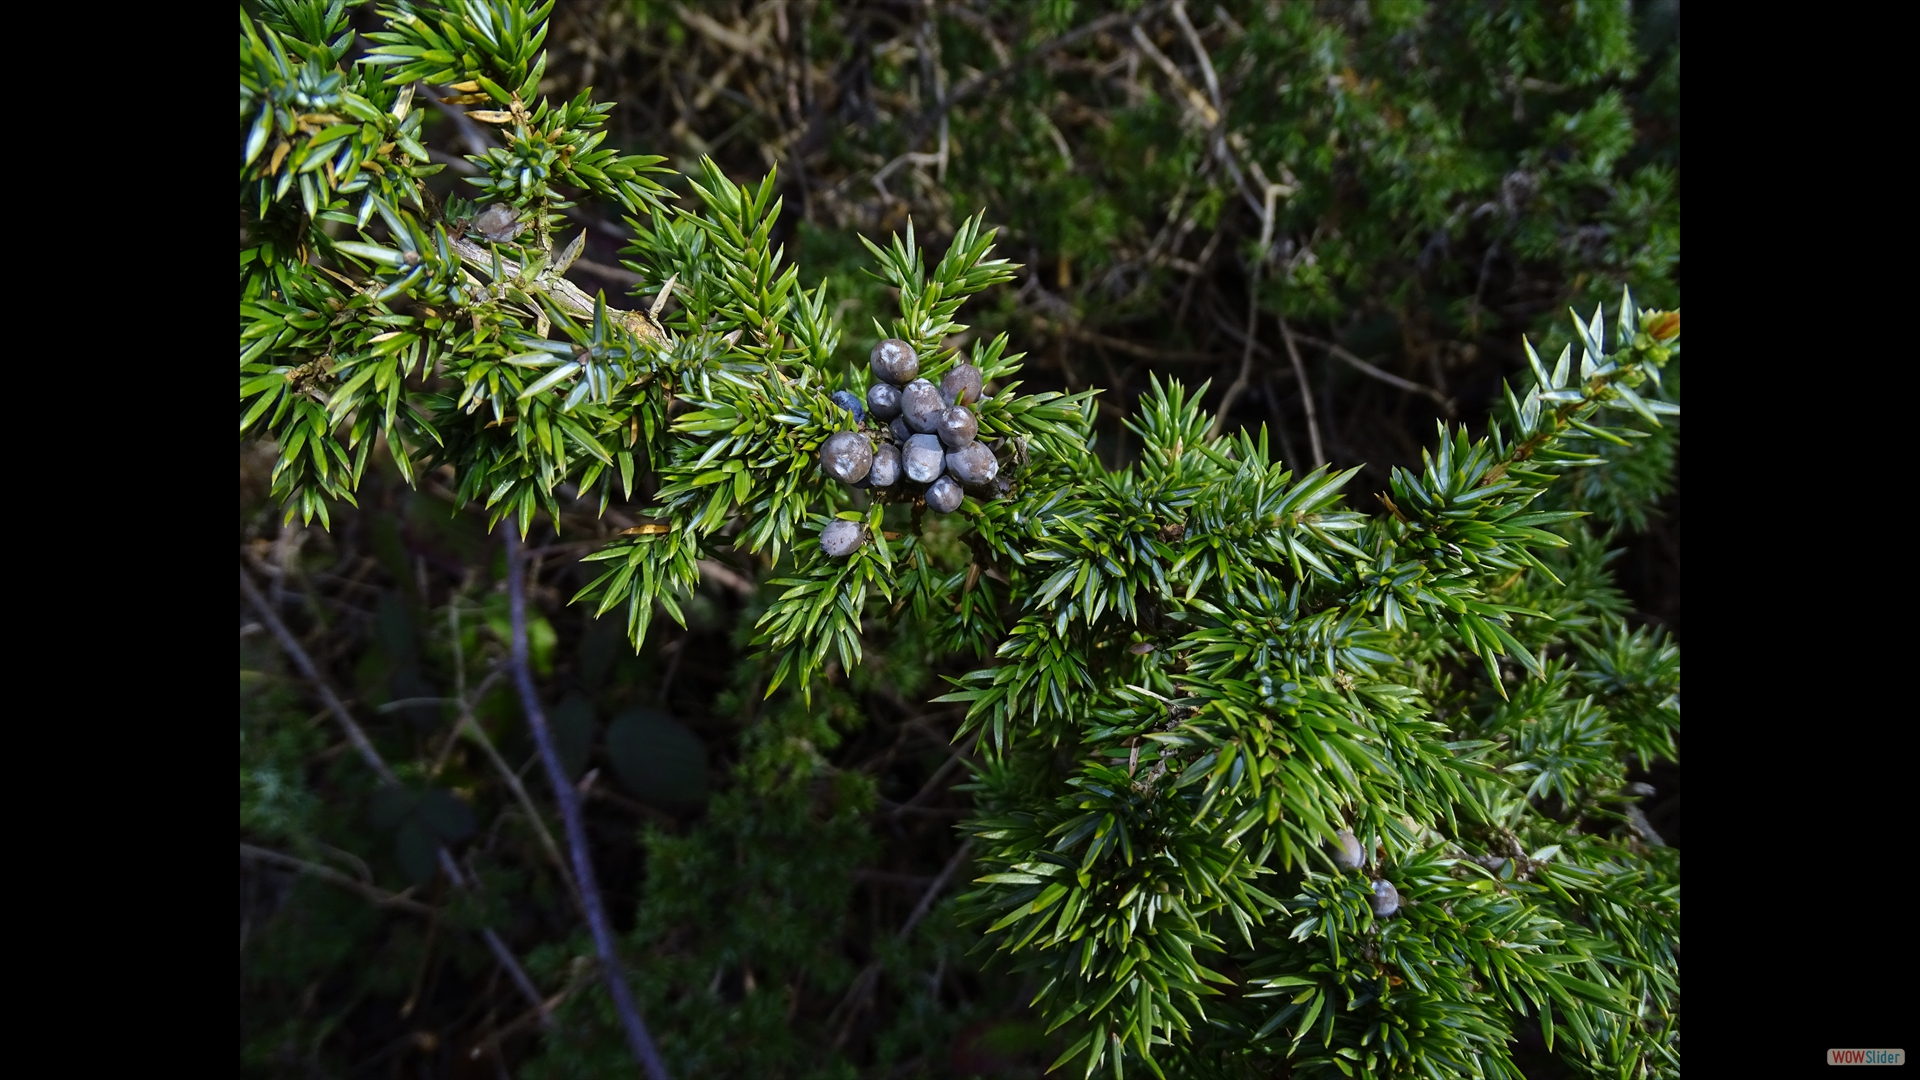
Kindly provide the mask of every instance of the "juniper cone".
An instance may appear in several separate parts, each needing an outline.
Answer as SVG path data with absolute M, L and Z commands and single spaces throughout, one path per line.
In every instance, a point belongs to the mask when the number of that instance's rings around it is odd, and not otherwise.
M 876 488 L 890 488 L 898 482 L 901 472 L 901 458 L 898 448 L 889 443 L 883 443 L 874 451 L 872 464 L 867 480 L 870 486 Z
M 1382 918 L 1390 917 L 1399 909 L 1400 899 L 1396 889 L 1390 882 L 1376 879 L 1373 883 L 1373 894 L 1372 904 L 1375 915 Z
M 972 405 L 980 400 L 983 390 L 982 372 L 976 366 L 969 364 L 960 364 L 949 370 L 943 377 L 941 384 L 942 397 L 951 405 Z
M 913 434 L 912 430 L 908 427 L 903 417 L 894 417 L 889 424 L 889 428 L 893 441 L 900 446 L 904 447 Z
M 972 412 L 964 406 L 956 405 L 944 410 L 940 415 L 937 433 L 942 443 L 952 450 L 958 450 L 974 442 L 978 428 L 977 421 Z
M 1337 850 L 1334 855 L 1334 863 L 1346 870 L 1358 869 L 1364 861 L 1361 845 L 1351 830 L 1339 830 Z
M 953 478 L 943 475 L 929 486 L 925 494 L 925 500 L 928 507 L 942 514 L 951 513 L 960 507 L 964 497 L 964 493 L 961 487 Z
M 523 229 L 514 210 L 505 204 L 496 203 L 486 208 L 472 220 L 471 228 L 474 233 L 484 240 L 495 243 L 506 243 L 512 241 Z
M 920 433 L 933 433 L 937 430 L 941 415 L 946 407 L 940 398 L 938 389 L 928 380 L 916 379 L 903 388 L 901 402 L 902 416 L 911 430 Z
M 828 556 L 838 558 L 848 556 L 863 545 L 866 539 L 866 530 L 859 523 L 842 520 L 836 520 L 829 523 L 822 531 L 820 541 L 822 549 Z
M 992 483 L 998 475 L 998 463 L 992 452 L 985 444 L 976 441 L 946 455 L 946 470 L 961 483 L 971 486 L 982 486 Z
M 867 393 L 867 404 L 874 417 L 883 420 L 891 420 L 900 416 L 901 410 L 900 402 L 901 394 L 898 388 L 883 381 L 872 383 Z
M 844 483 L 856 484 L 867 476 L 873 463 L 872 445 L 866 436 L 857 432 L 843 431 L 829 437 L 821 447 L 820 458 L 823 469 L 830 475 Z
M 928 483 L 940 476 L 945 462 L 945 456 L 938 439 L 930 434 L 918 434 L 911 437 L 902 451 L 902 463 L 907 478 L 917 483 Z
M 849 391 L 842 390 L 833 392 L 831 399 L 842 408 L 853 414 L 856 423 L 865 423 L 865 412 L 862 404 L 858 396 Z
M 877 377 L 896 386 L 903 386 L 915 379 L 919 370 L 918 356 L 910 345 L 903 340 L 890 338 L 879 342 L 873 349 L 870 359 L 871 368 Z

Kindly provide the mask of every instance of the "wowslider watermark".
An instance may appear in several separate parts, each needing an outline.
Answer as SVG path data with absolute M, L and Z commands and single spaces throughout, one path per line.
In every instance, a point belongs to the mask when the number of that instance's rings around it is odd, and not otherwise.
M 1828 1049 L 1827 1060 L 1829 1065 L 1905 1065 L 1905 1052 L 1901 1049 Z

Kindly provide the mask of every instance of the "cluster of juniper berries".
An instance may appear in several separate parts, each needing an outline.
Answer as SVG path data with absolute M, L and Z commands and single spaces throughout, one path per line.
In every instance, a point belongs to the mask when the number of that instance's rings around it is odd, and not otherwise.
M 889 338 L 874 347 L 870 360 L 875 379 L 863 402 L 846 389 L 832 394 L 834 401 L 853 415 L 857 427 L 831 435 L 821 446 L 820 459 L 825 473 L 853 487 L 895 491 L 920 497 L 928 508 L 943 514 L 958 510 L 966 494 L 986 495 L 993 492 L 1000 466 L 992 450 L 977 440 L 978 422 L 972 407 L 982 399 L 983 381 L 979 368 L 964 362 L 948 370 L 937 387 L 919 375 L 919 359 L 909 343 Z M 865 532 L 856 522 L 836 521 L 823 530 L 821 543 L 828 556 L 848 556 L 864 542 Z

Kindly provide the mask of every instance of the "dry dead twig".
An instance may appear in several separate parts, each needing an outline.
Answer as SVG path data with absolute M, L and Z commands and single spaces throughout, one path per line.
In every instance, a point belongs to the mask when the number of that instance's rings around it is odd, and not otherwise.
M 430 916 L 435 912 L 434 908 L 412 898 L 410 889 L 398 894 L 386 892 L 327 866 L 275 851 L 242 842 L 240 846 L 240 858 L 290 869 L 357 893 L 379 906 Z
M 398 784 L 398 779 L 298 641 L 278 617 L 243 568 L 239 571 L 242 594 L 302 674 L 315 689 L 330 712 L 346 731 L 348 739 L 367 765 L 386 784 Z M 487 926 L 481 930 L 482 937 L 497 960 L 507 971 L 521 993 L 536 1006 L 543 1000 L 524 968 L 493 929 Z M 447 849 L 443 845 L 436 850 L 440 865 L 457 887 L 470 891 L 476 888 Z

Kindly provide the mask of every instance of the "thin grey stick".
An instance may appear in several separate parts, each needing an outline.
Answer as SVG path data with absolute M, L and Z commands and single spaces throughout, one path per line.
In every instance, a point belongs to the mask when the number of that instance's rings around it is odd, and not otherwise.
M 1199 61 L 1202 73 L 1221 126 L 1225 124 L 1226 112 L 1216 72 L 1211 60 L 1189 18 L 1185 9 L 1184 0 L 1174 0 L 1171 12 Z
M 1209 431 L 1209 438 L 1217 438 L 1223 430 L 1229 411 L 1248 386 L 1252 367 L 1258 311 L 1258 287 L 1262 260 L 1255 260 L 1250 273 L 1246 334 L 1240 368 L 1235 380 L 1227 389 L 1216 409 L 1214 419 Z
M 567 999 L 591 982 L 591 973 L 584 975 L 578 975 L 567 983 L 559 992 L 544 1001 L 539 1009 L 529 1010 L 503 1027 L 492 1032 L 480 1040 L 479 1046 L 497 1051 L 504 1041 L 555 1009 Z
M 1448 415 L 1453 416 L 1458 402 L 1436 388 L 1408 380 L 1374 366 L 1334 343 L 1296 332 L 1290 332 L 1295 341 L 1326 350 L 1332 355 L 1367 375 L 1400 389 L 1426 396 L 1449 410 Z M 1215 324 L 1230 339 L 1244 343 L 1248 340 L 1239 328 L 1215 313 Z M 1252 347 L 1263 356 L 1271 357 L 1275 355 L 1265 344 L 1255 341 Z
M 387 703 L 377 710 L 384 713 L 415 704 L 453 704 L 460 710 L 460 717 L 428 776 L 437 776 L 454 744 L 463 737 L 478 744 L 500 774 L 531 823 L 541 844 L 577 904 L 579 897 L 567 863 L 519 777 L 499 754 L 496 747 L 478 724 L 465 698 L 409 698 Z M 476 697 L 481 697 L 502 671 L 496 669 L 477 688 Z
M 868 963 L 859 974 L 847 994 L 828 1016 L 827 1023 L 831 1024 L 836 1018 L 841 1021 L 833 1046 L 837 1051 L 851 1035 L 855 1023 L 877 984 L 881 970 L 880 962 L 875 960 Z M 962 843 L 923 894 L 896 936 L 898 940 L 905 941 L 971 854 L 973 840 L 970 836 Z
M 349 739 L 369 767 L 387 784 L 398 784 L 398 779 L 316 667 L 302 646 L 281 621 L 242 567 L 240 574 L 241 592 L 296 666 L 314 687 L 328 709 L 345 730 Z M 543 1006 L 543 998 L 518 960 L 494 930 L 483 927 L 481 933 L 490 950 L 524 996 L 537 1007 Z M 456 886 L 470 890 L 474 888 L 446 848 L 438 848 L 438 860 Z
M 1240 370 L 1234 382 L 1230 385 L 1217 409 L 1209 434 L 1209 438 L 1217 438 L 1222 431 L 1231 407 L 1248 387 L 1252 366 L 1253 353 L 1256 343 L 1259 285 L 1271 243 L 1275 222 L 1276 199 L 1281 189 L 1275 185 L 1267 185 L 1261 216 L 1262 225 L 1257 257 L 1253 260 L 1249 270 L 1247 323 Z M 1189 34 L 1195 48 L 1199 51 L 1199 42 L 1185 18 L 1183 9 L 1177 1 L 1174 10 Z M 1208 68 L 1210 86 L 1212 77 L 1210 64 Z
M 464 656 L 459 629 L 459 606 L 457 594 L 448 611 L 458 696 L 454 701 L 461 714 L 442 756 L 443 760 L 459 737 L 464 736 L 478 744 L 507 784 L 526 815 L 542 846 L 578 908 L 580 901 L 578 889 L 551 833 L 520 779 L 502 757 L 473 714 L 472 702 L 482 700 L 496 678 L 504 673 L 504 666 L 495 666 L 470 696 L 465 692 Z M 439 773 L 438 762 L 433 773 Z
M 240 589 L 259 617 L 301 673 L 315 688 L 323 703 L 344 729 L 346 736 L 367 765 L 386 784 L 399 784 L 398 779 L 315 666 L 303 648 L 267 603 L 243 568 L 240 572 Z
M 971 854 L 973 838 L 969 837 L 959 847 L 923 895 L 897 935 L 901 940 L 905 939 L 930 910 L 933 904 Z
M 617 956 L 612 930 L 604 910 L 588 845 L 578 791 L 569 781 L 535 688 L 529 665 L 525 587 L 520 538 L 510 522 L 505 529 L 512 641 L 510 662 L 522 704 L 560 808 L 580 896 L 609 992 L 634 1056 L 652 1080 L 666 1080 L 668 1075 L 641 1017 Z
M 1260 214 L 1260 203 L 1237 161 L 1228 140 L 1224 114 L 1188 83 L 1172 60 L 1153 43 L 1137 22 L 1132 28 L 1131 35 L 1137 48 L 1155 62 L 1186 101 L 1193 116 L 1208 131 L 1212 156 L 1226 168 L 1243 199 L 1254 213 Z
M 887 811 L 888 815 L 899 815 L 912 809 L 931 796 L 941 782 L 964 763 L 964 758 L 961 753 L 955 752 L 935 772 L 914 795 L 904 802 Z
M 263 862 L 294 870 L 358 893 L 378 906 L 394 908 L 424 915 L 433 914 L 433 908 L 404 894 L 390 894 L 331 868 L 276 851 L 240 843 L 240 854 L 242 858 Z
M 576 903 L 584 912 L 584 905 L 577 886 L 555 840 L 523 784 L 472 715 L 462 702 L 462 716 L 459 722 L 460 732 L 480 746 L 492 765 L 501 775 L 530 821 L 538 839 Z
M 924 140 L 936 130 L 951 108 L 1016 71 L 1026 64 L 1042 59 L 1063 48 L 1069 47 L 1112 28 L 1146 21 L 1158 15 L 1167 5 L 1163 2 L 1154 2 L 1134 12 L 1119 12 L 1105 15 L 1041 43 L 992 71 L 969 76 L 937 99 L 935 104 L 924 111 L 915 123 L 907 143 L 907 153 L 916 152 Z
M 1290 360 L 1300 386 L 1308 425 L 1314 466 L 1330 463 L 1323 448 L 1312 391 L 1293 335 L 1283 314 L 1275 313 Z
M 1367 375 L 1400 389 L 1428 397 L 1443 407 L 1451 417 L 1455 414 L 1457 403 L 1441 390 L 1400 377 L 1377 367 L 1361 359 L 1336 343 L 1296 333 L 1294 339 L 1325 351 Z

